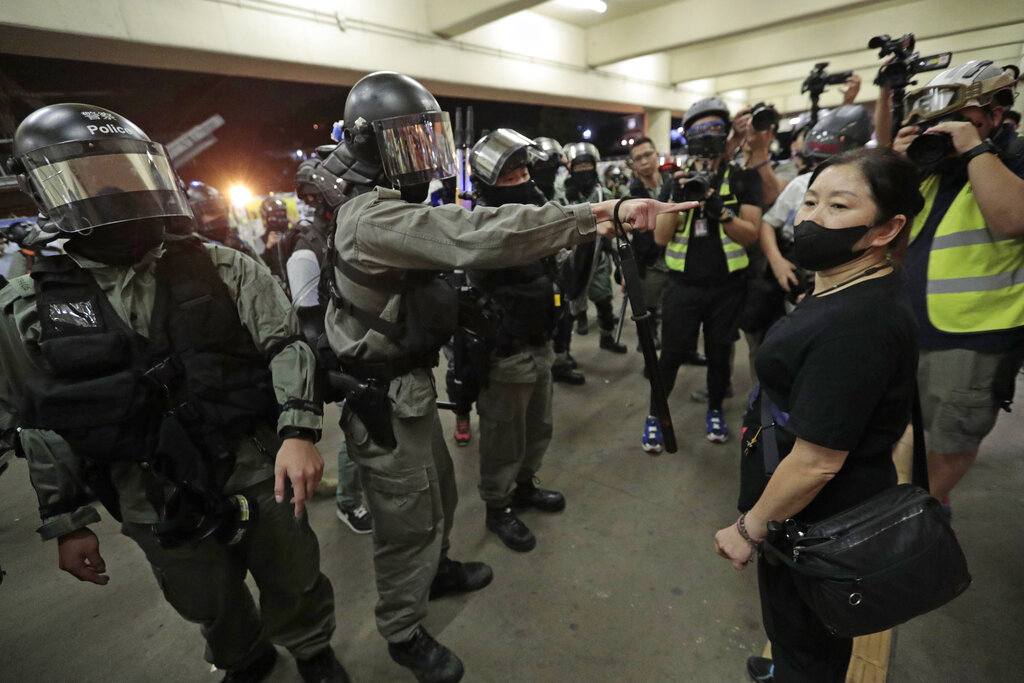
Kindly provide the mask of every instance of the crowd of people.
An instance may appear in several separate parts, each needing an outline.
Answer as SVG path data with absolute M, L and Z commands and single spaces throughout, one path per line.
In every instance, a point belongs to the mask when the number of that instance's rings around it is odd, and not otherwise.
M 707 387 L 690 398 L 706 404 L 705 438 L 716 445 L 733 439 L 723 405 L 732 396 L 735 355 L 743 331 L 754 385 L 740 431 L 739 519 L 715 533 L 715 550 L 739 570 L 757 558 L 761 605 L 773 658 L 752 657 L 746 667 L 754 681 L 845 681 L 853 640 L 826 627 L 788 565 L 770 560 L 763 547 L 792 543 L 777 523 L 813 526 L 897 485 L 893 454 L 919 401 L 930 491 L 952 518 L 951 492 L 970 468 L 1001 407 L 1008 407 L 1024 355 L 1024 145 L 1012 107 L 1018 70 L 976 60 L 944 71 L 908 97 L 904 120 L 892 125 L 892 92 L 884 88 L 873 113 L 854 103 L 861 83 L 852 76 L 842 106 L 795 119 L 781 162 L 778 123 L 761 104 L 735 114 L 717 96 L 698 101 L 683 116 L 686 155 L 677 160 L 646 136 L 633 141 L 626 165 L 598 171 L 602 156 L 592 143 L 529 137 L 508 127 L 489 131 L 462 158 L 450 144 L 448 117 L 420 82 L 384 71 L 362 78 L 348 94 L 339 138 L 298 167 L 295 191 L 310 213 L 292 228 L 283 201 L 269 197 L 260 208 L 265 234 L 257 250 L 237 236 L 220 193 L 201 182 L 181 183 L 160 147 L 126 117 L 100 107 L 63 103 L 40 108 L 19 124 L 9 167 L 39 207 L 40 226 L 26 244 L 65 238 L 61 252 L 40 255 L 0 290 L 0 425 L 14 452 L 27 459 L 42 521 L 40 536 L 57 541 L 60 567 L 84 582 L 108 582 L 94 525 L 99 501 L 146 554 L 166 599 L 183 618 L 201 625 L 209 660 L 231 681 L 262 681 L 284 646 L 306 681 L 348 681 L 329 644 L 336 624 L 333 592 L 303 508 L 321 485 L 323 405 L 338 402 L 344 439 L 338 457 L 337 515 L 353 532 L 372 535 L 377 592 L 376 623 L 393 660 L 422 681 L 458 681 L 465 673 L 460 658 L 423 627 L 430 600 L 485 589 L 495 572 L 483 562 L 453 560 L 450 538 L 458 494 L 432 374 L 443 356 L 458 446 L 473 440 L 470 411 L 479 413 L 479 490 L 486 529 L 513 552 L 529 553 L 539 543 L 520 512 L 558 513 L 568 506 L 564 493 L 540 487 L 538 476 L 553 435 L 553 384 L 585 385 L 585 371 L 571 354 L 572 336 L 590 334 L 589 306 L 596 312 L 600 351 L 625 355 L 615 298 L 625 229 L 660 354 L 640 447 L 653 455 L 666 447 L 655 387 L 671 392 L 684 365 L 704 368 Z M 439 179 L 448 202 L 432 205 L 427 191 Z M 450 183 L 467 168 L 473 193 Z M 249 573 L 259 589 L 259 609 L 244 581 Z

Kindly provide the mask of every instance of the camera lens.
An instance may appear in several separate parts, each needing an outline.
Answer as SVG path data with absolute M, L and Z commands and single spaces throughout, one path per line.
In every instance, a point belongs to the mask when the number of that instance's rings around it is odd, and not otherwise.
M 752 112 L 751 124 L 754 130 L 761 132 L 774 128 L 778 123 L 779 117 L 776 111 L 770 107 L 765 107 L 756 109 Z
M 907 157 L 915 164 L 922 167 L 932 166 L 945 159 L 954 148 L 950 134 L 943 133 L 930 133 L 920 135 L 910 145 L 907 150 Z

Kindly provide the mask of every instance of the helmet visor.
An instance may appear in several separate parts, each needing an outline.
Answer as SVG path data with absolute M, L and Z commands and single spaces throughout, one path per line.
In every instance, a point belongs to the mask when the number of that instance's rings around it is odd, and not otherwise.
M 147 218 L 178 216 L 192 218 L 192 212 L 162 145 L 150 141 L 119 139 L 109 139 L 84 142 L 67 142 L 35 150 L 22 157 L 27 173 L 49 216 L 63 232 L 76 232 L 111 224 Z
M 483 141 L 475 146 L 471 154 L 471 167 L 474 175 L 485 184 L 495 185 L 502 174 L 514 167 L 505 168 L 518 152 L 525 150 L 524 165 L 528 165 L 538 161 L 547 161 L 548 154 L 540 150 L 534 141 L 513 130 L 501 128 L 494 131 Z
M 433 179 L 442 179 L 454 176 L 457 169 L 456 154 L 451 124 L 447 112 L 427 112 L 419 114 L 389 118 L 373 122 L 379 151 L 387 177 L 397 188 L 426 183 Z
M 905 100 L 905 122 L 910 123 L 932 119 L 957 110 L 965 105 L 965 88 L 957 85 L 944 85 L 942 86 L 927 87 L 908 95 Z

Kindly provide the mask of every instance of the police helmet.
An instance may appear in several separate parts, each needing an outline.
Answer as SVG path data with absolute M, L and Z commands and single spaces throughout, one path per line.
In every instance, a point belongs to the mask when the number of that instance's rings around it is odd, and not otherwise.
M 78 103 L 60 103 L 37 109 L 21 122 L 14 134 L 13 156 L 8 162 L 8 169 L 18 177 L 20 187 L 33 198 L 40 213 L 60 231 L 74 233 L 142 219 L 161 218 L 190 222 L 193 215 L 164 147 L 154 142 L 136 125 L 119 114 L 97 106 Z
M 600 161 L 600 154 L 596 146 L 588 142 L 578 142 L 565 145 L 563 151 L 570 169 L 577 163 L 589 162 L 595 165 Z
M 262 202 L 260 208 L 261 220 L 266 231 L 271 232 L 285 232 L 289 226 L 287 207 L 284 201 L 278 198 L 272 197 L 267 197 Z
M 543 160 L 535 160 L 534 166 L 557 166 L 565 163 L 565 157 L 562 146 L 558 141 L 552 138 L 542 136 L 533 139 L 533 141 L 539 149 L 547 154 L 547 159 Z
M 364 185 L 383 184 L 398 188 L 429 183 L 433 179 L 444 179 L 456 175 L 457 166 L 453 134 L 448 114 L 442 111 L 434 96 L 421 84 L 408 76 L 394 72 L 382 71 L 367 75 L 355 84 L 347 96 L 341 127 L 342 139 L 324 165 L 324 170 L 341 180 Z
M 499 128 L 482 137 L 472 148 L 469 159 L 471 173 L 474 181 L 493 186 L 504 173 L 513 169 L 530 165 L 535 161 L 545 161 L 549 158 L 547 153 L 541 150 L 535 142 L 514 130 L 506 128 Z

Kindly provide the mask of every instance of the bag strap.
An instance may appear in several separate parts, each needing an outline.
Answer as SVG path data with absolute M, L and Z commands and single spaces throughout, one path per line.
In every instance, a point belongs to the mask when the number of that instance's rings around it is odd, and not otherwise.
M 780 462 L 780 457 L 776 435 L 776 424 L 771 411 L 771 403 L 763 387 L 759 386 L 761 434 L 764 469 L 766 476 L 771 477 Z
M 913 397 L 912 410 L 913 454 L 912 479 L 913 483 L 926 491 L 930 491 L 927 460 L 927 452 L 925 440 L 923 414 L 918 383 L 915 380 Z

